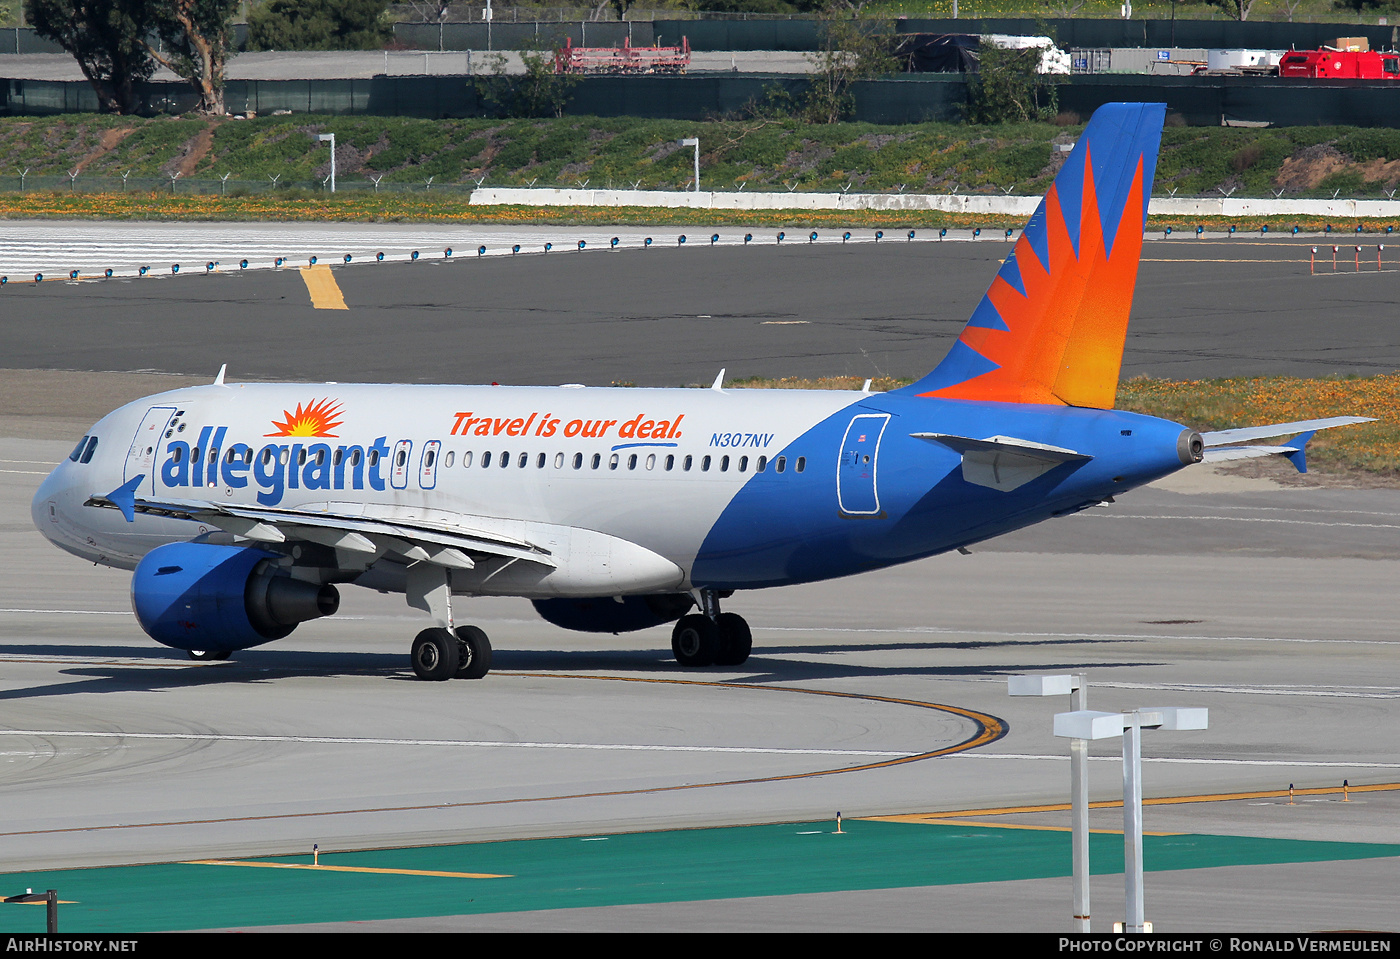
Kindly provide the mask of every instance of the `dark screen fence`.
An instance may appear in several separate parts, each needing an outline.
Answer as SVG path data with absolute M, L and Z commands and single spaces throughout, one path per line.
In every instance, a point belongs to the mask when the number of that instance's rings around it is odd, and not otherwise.
M 1101 74 L 1074 76 L 1058 87 L 1060 108 L 1087 118 L 1101 103 L 1121 101 L 1162 101 L 1188 124 L 1213 126 L 1237 120 L 1282 126 L 1338 124 L 1372 127 L 1395 126 L 1400 113 L 1400 85 L 1362 81 L 1300 82 L 1264 77 L 1193 77 Z M 425 118 L 493 116 L 497 105 L 472 77 L 436 76 L 379 76 L 367 79 L 229 81 L 225 88 L 226 107 L 233 113 L 403 116 Z M 600 76 L 583 78 L 572 90 L 565 114 L 704 120 L 747 116 L 775 90 L 800 98 L 810 80 L 793 75 L 713 74 L 674 76 Z M 966 82 L 961 74 L 913 74 L 857 83 L 854 87 L 857 120 L 887 124 L 961 120 L 967 97 Z M 98 104 L 90 85 L 81 81 L 0 80 L 0 109 L 14 116 L 96 112 Z M 152 82 L 139 86 L 142 114 L 179 114 L 197 109 L 197 96 L 188 84 Z

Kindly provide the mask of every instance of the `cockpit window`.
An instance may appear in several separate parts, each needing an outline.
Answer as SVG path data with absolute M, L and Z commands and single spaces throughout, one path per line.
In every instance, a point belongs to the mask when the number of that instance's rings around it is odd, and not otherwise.
M 69 457 L 71 461 L 77 462 L 82 454 L 86 445 L 91 437 L 85 434 L 79 441 Z
M 98 437 L 94 434 L 88 441 L 86 447 L 81 456 L 81 463 L 86 464 L 90 462 L 94 454 L 98 444 Z

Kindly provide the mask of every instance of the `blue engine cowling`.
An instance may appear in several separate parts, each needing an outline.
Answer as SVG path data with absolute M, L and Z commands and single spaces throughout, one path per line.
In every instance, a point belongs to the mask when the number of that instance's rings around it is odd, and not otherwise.
M 694 600 L 687 594 L 657 594 L 653 595 L 623 597 L 621 602 L 612 597 L 588 598 L 564 598 L 532 601 L 540 617 L 553 624 L 574 631 L 615 633 L 635 631 L 675 621 L 692 607 Z
M 227 651 L 247 648 L 288 636 L 299 622 L 335 613 L 340 598 L 334 586 L 309 583 L 281 575 L 273 562 L 278 557 L 260 549 L 199 543 L 178 543 L 158 547 L 142 558 L 133 575 L 131 590 L 133 610 L 143 630 L 159 643 L 182 650 Z

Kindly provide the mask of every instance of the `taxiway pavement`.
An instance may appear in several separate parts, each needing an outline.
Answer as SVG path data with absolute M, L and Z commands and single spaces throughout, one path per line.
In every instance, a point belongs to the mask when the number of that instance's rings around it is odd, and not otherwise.
M 995 270 L 1004 244 L 659 251 L 346 268 L 335 273 L 351 310 L 313 311 L 296 272 L 5 289 L 4 357 L 25 389 L 6 393 L 0 440 L 0 764 L 0 870 L 371 846 L 893 814 L 1062 802 L 1068 790 L 1067 748 L 1050 734 L 1050 716 L 1067 703 L 1007 698 L 1005 676 L 1022 671 L 1087 673 L 1093 709 L 1172 704 L 1209 706 L 1209 731 L 1145 736 L 1147 795 L 1178 796 L 1400 781 L 1396 675 L 1400 490 L 1299 488 L 1196 471 L 1092 509 L 956 554 L 843 581 L 760 592 L 729 600 L 754 625 L 755 654 L 741 670 L 684 671 L 672 662 L 665 629 L 617 637 L 570 634 L 540 622 L 523 600 L 473 600 L 470 614 L 494 639 L 496 668 L 484 682 L 415 683 L 405 652 L 422 619 L 399 599 L 347 589 L 341 614 L 221 664 L 194 664 L 146 639 L 129 614 L 127 574 L 88 566 L 50 547 L 32 528 L 28 502 L 43 475 L 112 396 L 174 378 L 126 371 L 211 372 L 222 362 L 253 377 L 676 384 L 729 374 L 921 373 L 936 362 Z M 1255 372 L 1368 372 L 1400 365 L 1382 315 L 1400 273 L 1325 278 L 1299 273 L 1295 247 L 1224 248 L 1247 263 L 1190 263 L 1199 247 L 1148 244 L 1127 370 L 1189 376 Z M 1149 875 L 1149 916 L 1160 930 L 1393 928 L 1393 860 Z M 873 894 L 751 900 L 710 915 L 802 918 L 802 929 L 885 928 L 889 903 L 938 902 L 898 928 L 1060 930 L 1069 884 L 1034 881 L 893 892 L 877 908 Z M 1234 800 L 1149 808 L 1146 828 L 1234 835 L 1400 843 L 1392 792 L 1347 803 Z M 622 912 L 439 920 L 437 928 L 673 928 L 686 908 L 608 907 Z M 964 741 L 977 730 L 968 718 L 917 704 L 949 704 L 1003 721 L 1005 737 L 957 755 L 895 762 Z M 1094 747 L 1094 797 L 1119 796 L 1117 746 Z M 1102 878 L 1095 916 L 1114 919 L 1112 879 Z M 1065 814 L 1041 814 L 1035 823 L 1065 825 Z

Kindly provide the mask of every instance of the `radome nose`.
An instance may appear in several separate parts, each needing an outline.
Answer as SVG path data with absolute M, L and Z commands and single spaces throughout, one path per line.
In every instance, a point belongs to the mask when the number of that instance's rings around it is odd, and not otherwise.
M 53 542 L 58 534 L 58 511 L 61 507 L 64 496 L 70 485 L 70 464 L 66 460 L 52 471 L 41 483 L 31 503 L 31 517 L 38 531 Z

